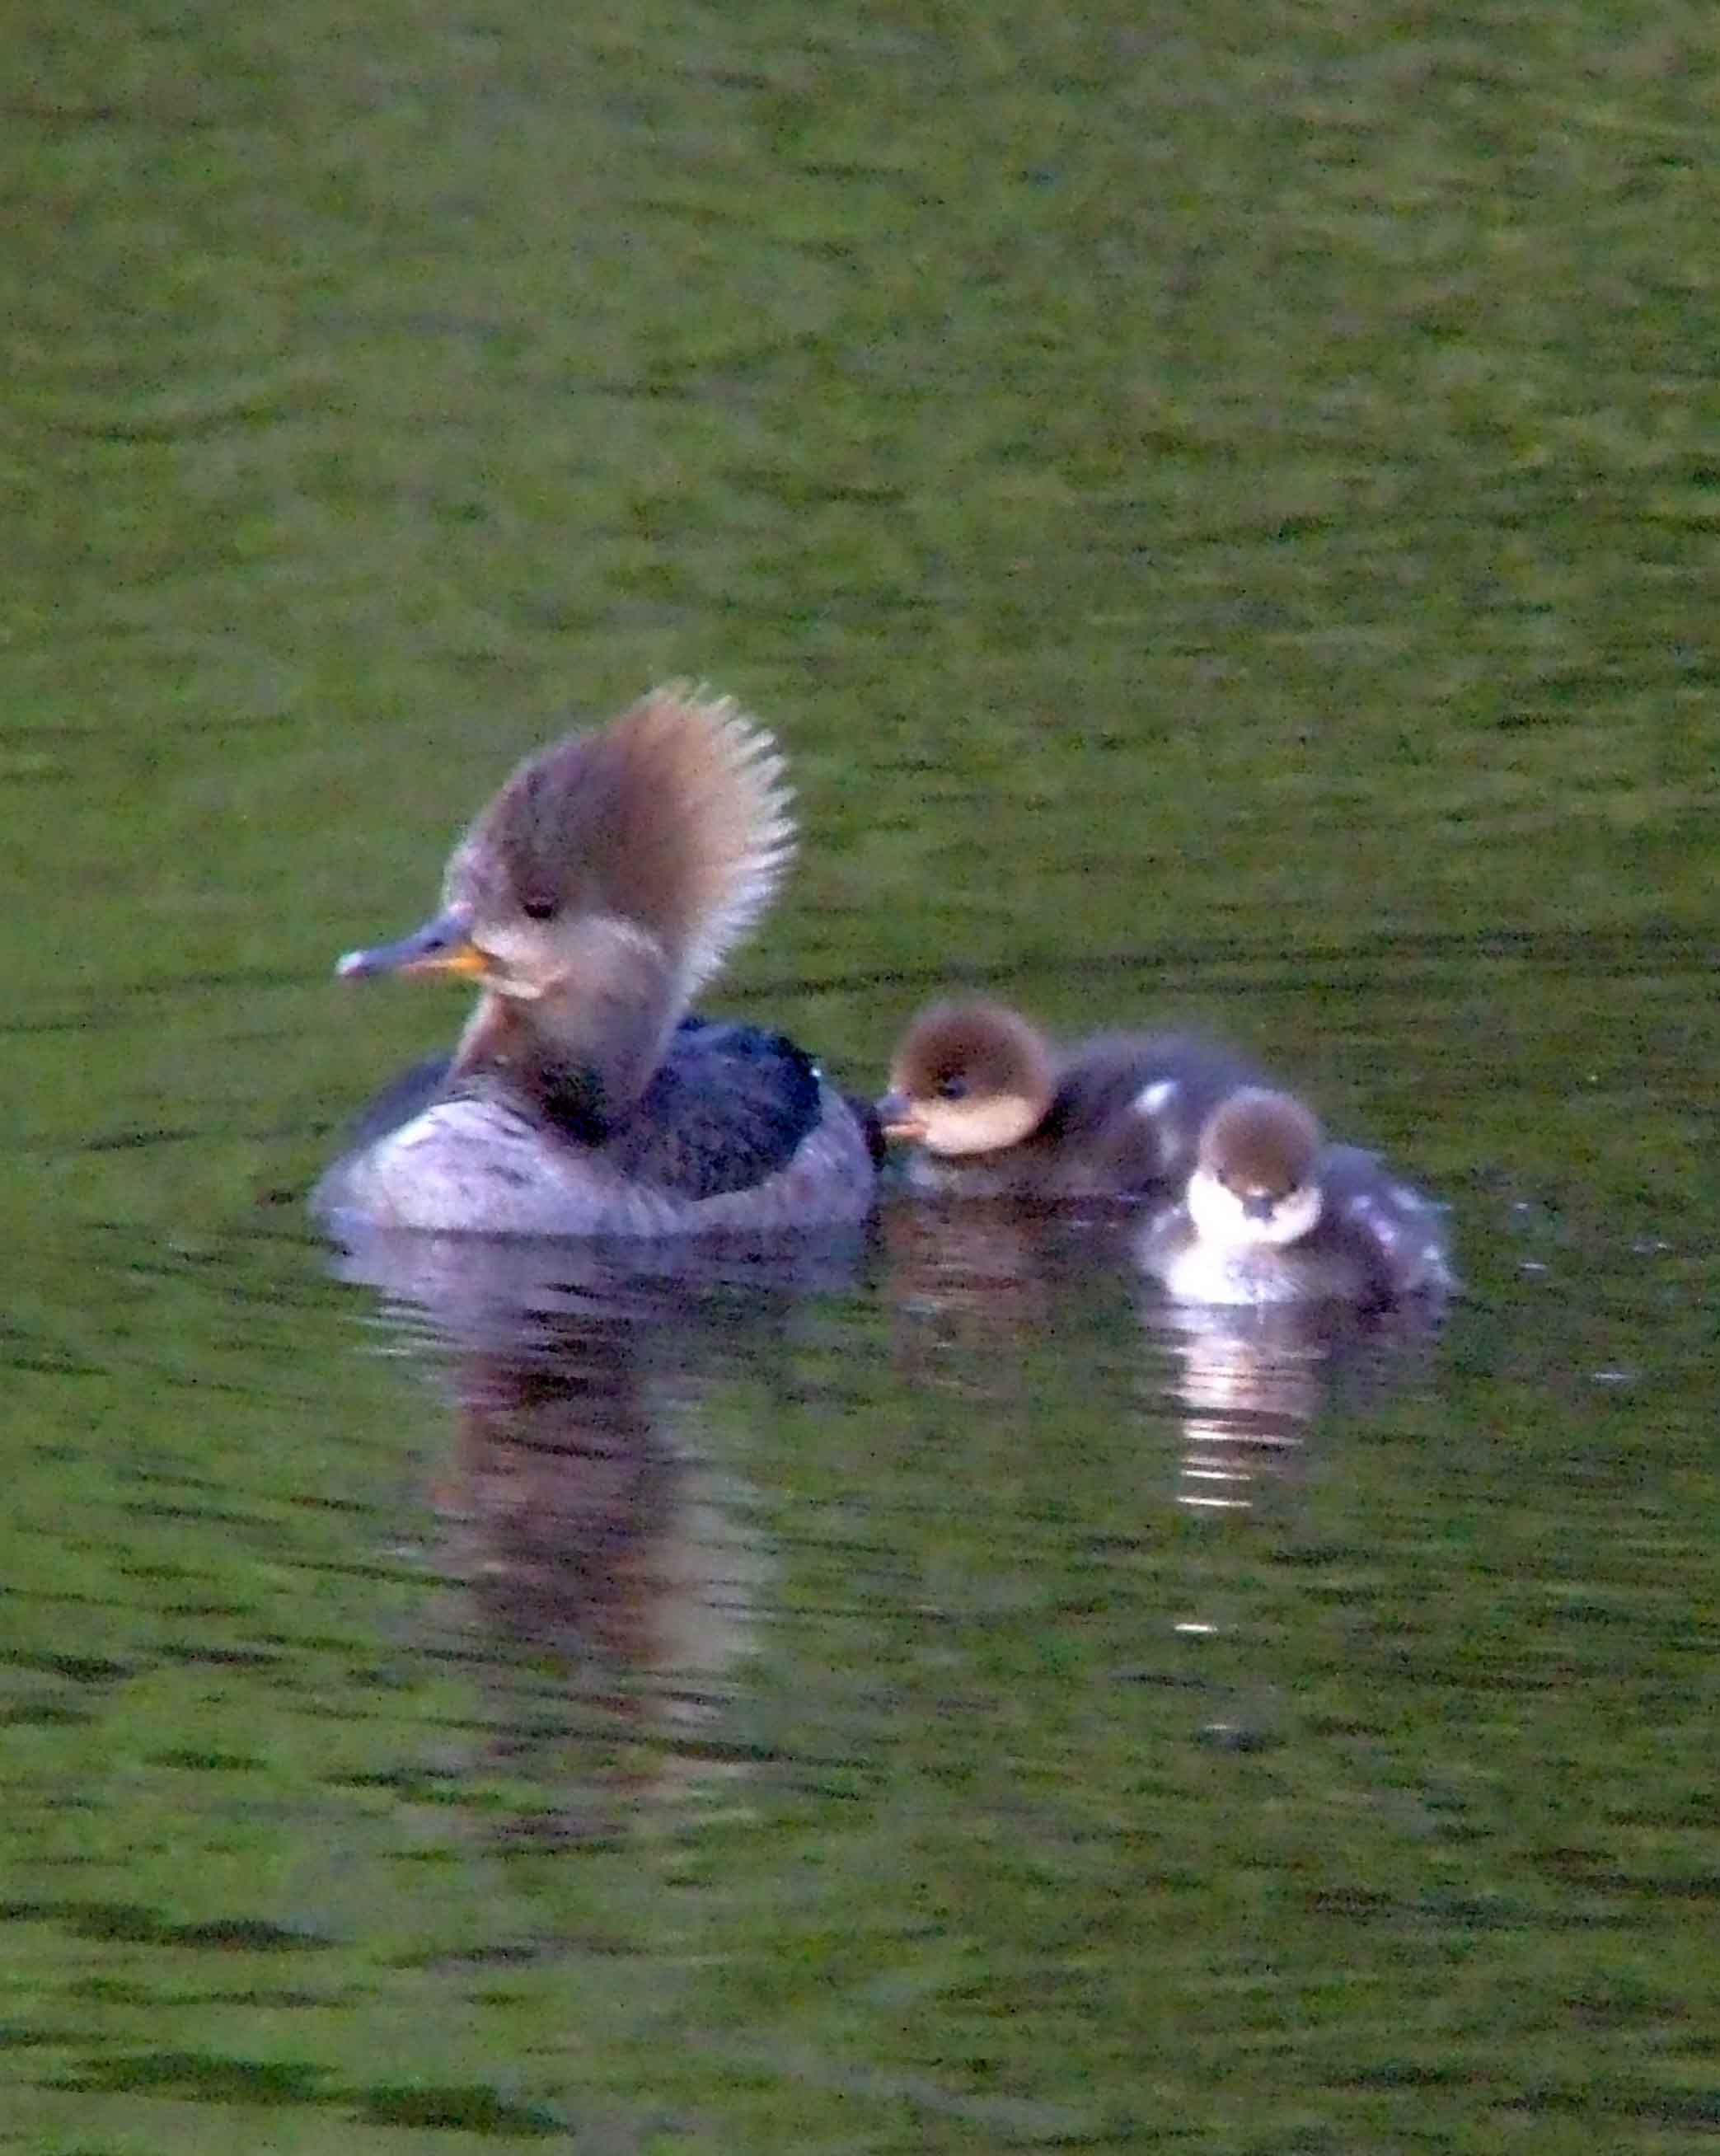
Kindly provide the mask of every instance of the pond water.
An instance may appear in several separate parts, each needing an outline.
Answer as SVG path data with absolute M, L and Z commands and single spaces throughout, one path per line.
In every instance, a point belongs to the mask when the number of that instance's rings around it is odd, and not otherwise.
M 0 2143 L 51 2152 L 1179 2148 L 1213 2152 L 1695 2149 L 1720 2123 L 1715 1808 L 1716 800 L 1716 26 L 1710 9 L 1217 8 L 829 12 L 660 0 L 590 23 L 511 1 L 390 13 L 320 1 L 276 13 L 92 4 L 25 31 L 0 133 L 8 505 L 0 732 L 12 1052 L 0 1833 Z M 981 983 L 1060 1030 L 1192 1019 L 1255 1052 L 1450 1206 L 1465 1296 L 1428 1326 L 1196 1325 L 1141 1284 L 1116 1220 L 888 1205 L 853 1239 L 658 1262 L 412 1243 L 331 1251 L 302 1197 L 367 1096 L 460 1024 L 457 996 L 335 984 L 334 956 L 421 917 L 450 839 L 521 752 L 673 675 L 711 679 L 778 729 L 798 788 L 802 860 L 713 1004 L 787 1028 L 865 1090 L 916 1004 Z

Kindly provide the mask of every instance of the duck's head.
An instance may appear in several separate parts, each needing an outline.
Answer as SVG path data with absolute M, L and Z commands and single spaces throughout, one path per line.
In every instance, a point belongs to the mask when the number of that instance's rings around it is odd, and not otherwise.
M 768 904 L 793 853 L 793 831 L 782 762 L 770 736 L 727 699 L 711 699 L 679 684 L 652 691 L 601 732 L 569 736 L 517 767 L 454 852 L 445 873 L 440 911 L 421 929 L 395 943 L 347 952 L 336 968 L 347 978 L 385 973 L 456 974 L 477 983 L 484 993 L 463 1041 L 455 1069 L 501 1064 L 530 1083 L 576 1082 L 609 1112 L 638 1097 L 685 1005 Z
M 876 1106 L 886 1137 L 913 1142 L 939 1158 L 953 1158 L 988 1153 L 1019 1143 L 1039 1128 L 1050 1107 L 1057 1083 L 1055 1060 L 1048 1045 L 1028 1019 L 1001 1004 L 979 1001 L 937 1004 L 918 1014 L 903 1037 L 892 1060 L 888 1091 Z
M 1250 1086 L 1232 1094 L 1213 1111 L 1203 1128 L 1186 1197 L 1189 1214 L 1203 1237 L 1226 1249 L 1244 1250 L 1286 1246 L 1309 1234 L 1319 1219 L 1322 1203 L 1317 1171 L 1322 1137 L 1312 1111 L 1288 1094 Z

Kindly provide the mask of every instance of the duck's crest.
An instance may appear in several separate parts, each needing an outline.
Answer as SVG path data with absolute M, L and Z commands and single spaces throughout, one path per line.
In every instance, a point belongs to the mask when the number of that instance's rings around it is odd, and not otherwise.
M 683 994 L 690 997 L 718 970 L 728 953 L 768 906 L 795 851 L 795 830 L 783 762 L 771 733 L 730 698 L 709 696 L 701 685 L 675 683 L 653 691 L 624 716 L 619 730 L 624 739 L 637 727 L 641 762 L 676 799 L 685 829 L 687 937 L 682 955 Z
M 680 1006 L 706 982 L 769 902 L 794 851 L 794 829 L 783 764 L 772 735 L 729 698 L 710 696 L 703 686 L 677 681 L 653 689 L 600 732 L 569 737 L 520 767 L 474 828 L 449 875 L 480 874 L 486 859 L 501 863 L 516 901 L 630 922 L 653 937 L 672 978 L 672 1002 Z

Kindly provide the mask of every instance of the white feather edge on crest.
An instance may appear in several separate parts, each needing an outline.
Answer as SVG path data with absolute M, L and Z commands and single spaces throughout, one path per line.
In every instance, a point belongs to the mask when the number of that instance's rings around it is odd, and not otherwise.
M 688 805 L 708 846 L 711 895 L 680 957 L 681 995 L 690 998 L 718 971 L 727 956 L 769 905 L 796 850 L 796 830 L 785 762 L 772 732 L 731 697 L 711 696 L 708 684 L 672 681 L 652 690 L 635 708 L 643 715 L 673 706 L 699 721 L 712 756 L 707 788 L 701 802 Z

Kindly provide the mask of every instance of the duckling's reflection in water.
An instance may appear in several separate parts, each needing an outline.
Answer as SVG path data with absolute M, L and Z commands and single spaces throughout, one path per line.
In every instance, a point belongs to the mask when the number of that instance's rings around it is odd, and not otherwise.
M 1422 1367 L 1439 1328 L 1440 1310 L 1426 1304 L 1368 1313 L 1337 1303 L 1205 1307 L 1172 1301 L 1149 1285 L 1141 1290 L 1140 1314 L 1161 1400 L 1181 1421 L 1182 1443 L 1177 1492 L 1180 1506 L 1194 1513 L 1248 1510 L 1265 1479 L 1294 1481 L 1303 1471 L 1311 1428 L 1329 1406 L 1362 1407 L 1400 1385 Z
M 897 1318 L 895 1333 L 898 1365 L 911 1374 L 981 1397 L 1003 1399 L 1022 1391 L 1024 1379 L 1014 1353 L 1035 1338 L 1069 1338 L 1071 1318 L 1096 1322 L 1106 1286 L 1123 1276 L 1129 1210 L 1102 1201 L 1083 1206 L 1047 1206 L 1016 1198 L 918 1199 L 903 1197 L 884 1208 L 881 1233 Z
M 886 1207 L 881 1225 L 896 1317 L 897 1365 L 944 1394 L 1019 1410 L 1045 1425 L 1045 1446 L 1055 1447 L 1067 1429 L 1091 1428 L 1093 1407 L 1112 1390 L 1120 1405 L 1132 1399 L 1147 1427 L 1131 1435 L 1143 1462 L 1138 1488 L 1151 1501 L 1153 1424 L 1179 1436 L 1173 1485 L 1178 1502 L 1194 1512 L 1246 1510 L 1266 1478 L 1291 1482 L 1301 1474 L 1312 1430 L 1334 1404 L 1348 1409 L 1382 1397 L 1417 1372 L 1439 1330 L 1440 1306 L 1418 1303 L 1375 1313 L 1330 1302 L 1242 1306 L 1194 1305 L 1170 1299 L 1132 1260 L 1141 1213 L 1123 1204 L 1047 1206 L 1009 1199 L 900 1200 Z
M 497 1649 L 480 1658 L 501 1723 L 490 1754 L 553 1784 L 555 1803 L 514 1823 L 530 1839 L 557 1842 L 614 1834 L 627 1811 L 739 1770 L 745 1749 L 724 1724 L 749 1637 L 765 1559 L 744 1521 L 742 1490 L 712 1461 L 698 1426 L 708 1384 L 766 1343 L 805 1295 L 840 1285 L 853 1273 L 860 1238 L 850 1231 L 811 1240 L 621 1250 L 410 1236 L 372 1235 L 349 1251 L 341 1270 L 384 1291 L 394 1323 L 442 1360 L 455 1415 L 454 1457 L 432 1488 L 445 1535 L 441 1553 L 466 1624 L 476 1618 Z

